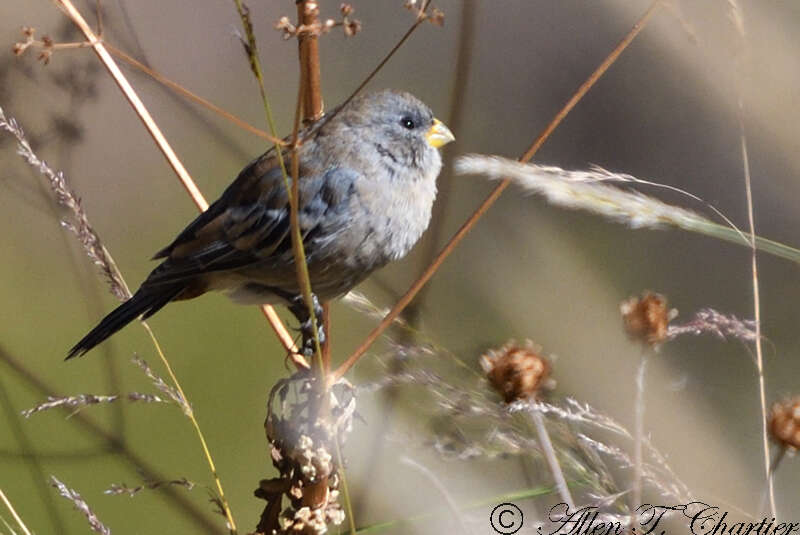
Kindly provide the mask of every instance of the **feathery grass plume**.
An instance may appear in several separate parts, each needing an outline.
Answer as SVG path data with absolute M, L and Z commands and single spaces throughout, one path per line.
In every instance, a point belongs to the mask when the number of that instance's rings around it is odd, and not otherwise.
M 652 229 L 677 228 L 750 247 L 750 239 L 737 228 L 718 224 L 690 210 L 663 202 L 657 199 L 635 191 L 626 190 L 603 183 L 616 182 L 626 184 L 639 184 L 671 188 L 661 184 L 641 180 L 626 174 L 614 173 L 596 166 L 587 171 L 572 171 L 553 166 L 534 164 L 524 164 L 496 156 L 472 155 L 457 157 L 454 170 L 459 174 L 481 174 L 493 179 L 509 179 L 527 191 L 543 195 L 549 203 L 566 208 L 589 211 L 630 226 L 635 229 L 644 228 Z M 755 236 L 755 246 L 762 251 L 800 264 L 800 250 L 771 240 Z M 676 190 L 698 201 L 696 196 Z
M 135 354 L 131 361 L 137 365 L 150 380 L 155 388 L 181 407 L 184 412 L 188 415 L 192 410 L 189 404 L 176 388 L 170 386 L 152 370 L 148 363 Z M 158 401 L 163 401 L 160 397 Z
M 733 315 L 727 315 L 710 308 L 705 308 L 698 311 L 692 319 L 685 324 L 677 325 L 670 325 L 667 331 L 667 339 L 671 340 L 685 334 L 699 335 L 705 333 L 712 334 L 724 340 L 730 337 L 745 342 L 752 342 L 756 340 L 755 324 L 754 320 L 742 320 Z
M 119 395 L 109 395 L 111 396 L 88 394 L 79 394 L 79 395 L 60 397 L 47 396 L 46 401 L 40 403 L 31 408 L 21 411 L 22 415 L 27 418 L 36 413 L 60 407 L 67 407 L 75 409 L 70 416 L 76 413 L 81 409 L 90 405 L 115 402 L 119 399 Z
M 12 134 L 17 140 L 17 153 L 31 166 L 45 176 L 56 198 L 58 204 L 68 210 L 72 217 L 73 221 L 62 221 L 62 226 L 76 235 L 88 257 L 99 269 L 107 281 L 113 295 L 122 301 L 130 298 L 131 294 L 116 265 L 91 225 L 85 212 L 78 198 L 69 186 L 62 172 L 56 172 L 43 160 L 34 153 L 23 131 L 14 118 L 7 117 L 0 106 L 0 128 Z
M 71 501 L 76 509 L 85 516 L 92 531 L 105 535 L 111 535 L 111 530 L 104 525 L 93 512 L 78 492 L 68 487 L 54 476 L 51 475 L 51 485 L 56 488 L 61 496 Z
M 568 397 L 559 405 L 540 401 L 526 402 L 517 402 L 508 407 L 512 411 L 537 410 L 562 420 L 576 424 L 611 432 L 627 440 L 634 441 L 636 437 L 623 426 L 610 417 L 601 413 L 589 405 Z M 648 437 L 643 436 L 643 445 L 653 463 L 643 463 L 643 477 L 664 496 L 674 499 L 681 504 L 693 500 L 691 491 L 680 479 L 667 462 L 665 457 L 651 442 Z M 617 461 L 623 468 L 631 468 L 635 465 L 626 453 L 616 446 L 612 446 L 593 438 L 582 432 L 577 432 L 576 436 L 587 446 L 599 453 L 608 455 Z
M 568 398 L 547 402 L 525 399 L 506 405 L 487 386 L 486 379 L 473 369 L 465 369 L 448 355 L 432 346 L 402 346 L 405 365 L 402 371 L 394 375 L 382 373 L 377 381 L 360 385 L 359 394 L 389 387 L 401 389 L 413 401 L 417 424 L 425 430 L 394 433 L 388 438 L 406 450 L 410 444 L 432 449 L 443 458 L 452 461 L 488 460 L 512 457 L 532 457 L 537 460 L 544 459 L 541 440 L 528 417 L 535 412 L 543 415 L 559 463 L 567 482 L 581 481 L 582 485 L 573 489 L 576 503 L 607 503 L 609 510 L 628 509 L 623 500 L 628 483 L 619 479 L 619 474 L 610 468 L 632 469 L 633 463 L 621 448 L 597 436 L 610 432 L 625 445 L 634 441 L 634 435 L 619 423 L 589 406 Z M 645 436 L 642 440 L 645 453 L 643 468 L 644 481 L 664 497 L 680 501 L 692 494 L 672 470 L 665 458 Z
M 351 291 L 341 298 L 341 302 L 351 307 L 356 311 L 374 319 L 381 320 L 388 314 L 391 309 L 387 307 L 382 308 L 377 306 L 362 293 L 357 291 Z M 398 317 L 392 322 L 401 326 L 408 326 L 407 322 L 402 317 Z

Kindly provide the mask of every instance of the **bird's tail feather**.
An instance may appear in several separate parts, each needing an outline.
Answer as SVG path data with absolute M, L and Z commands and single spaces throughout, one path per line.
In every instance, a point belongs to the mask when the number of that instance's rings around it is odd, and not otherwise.
M 150 317 L 178 295 L 185 289 L 184 284 L 159 287 L 157 292 L 150 288 L 143 288 L 137 291 L 134 295 L 111 312 L 95 327 L 74 346 L 70 350 L 65 360 L 78 356 L 81 356 L 117 332 L 139 316 L 144 320 Z

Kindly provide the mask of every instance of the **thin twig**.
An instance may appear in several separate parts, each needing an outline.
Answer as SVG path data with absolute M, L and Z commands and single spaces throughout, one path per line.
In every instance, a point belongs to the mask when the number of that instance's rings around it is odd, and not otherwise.
M 436 272 L 444 261 L 500 196 L 511 182 L 505 179 L 497 186 L 459 229 L 426 270 L 400 299 L 392 309 L 351 355 L 328 379 L 334 382 L 343 376 L 360 358 L 411 301 L 421 289 Z M 654 0 L 648 9 L 602 63 L 595 70 L 555 116 L 520 159 L 522 163 L 530 160 L 566 116 L 616 60 L 648 23 L 664 0 Z
M 127 63 L 131 66 L 143 72 L 158 82 L 166 86 L 181 95 L 203 106 L 244 130 L 278 145 L 283 145 L 284 141 L 272 136 L 266 132 L 251 125 L 242 119 L 234 115 L 204 98 L 199 96 L 177 83 L 173 81 L 112 45 L 106 42 L 105 45 L 111 54 Z
M 96 35 L 70 0 L 54 0 L 67 14 L 73 22 L 83 33 L 102 62 L 135 110 L 141 120 L 180 179 L 184 187 L 200 210 L 204 211 L 208 205 L 186 169 L 180 161 L 144 105 L 113 59 L 103 43 Z

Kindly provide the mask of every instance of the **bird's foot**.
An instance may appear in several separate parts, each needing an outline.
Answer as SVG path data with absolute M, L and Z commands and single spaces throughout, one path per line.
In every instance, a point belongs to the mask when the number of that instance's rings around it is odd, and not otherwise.
M 296 296 L 291 301 L 289 305 L 290 312 L 296 317 L 300 324 L 299 328 L 302 336 L 302 341 L 301 352 L 304 356 L 309 357 L 313 356 L 316 351 L 313 333 L 313 324 L 309 312 L 309 308 L 302 296 Z M 318 300 L 316 295 L 312 293 L 314 315 L 317 327 L 317 334 L 320 346 L 325 343 L 325 335 L 323 323 L 323 309 Z

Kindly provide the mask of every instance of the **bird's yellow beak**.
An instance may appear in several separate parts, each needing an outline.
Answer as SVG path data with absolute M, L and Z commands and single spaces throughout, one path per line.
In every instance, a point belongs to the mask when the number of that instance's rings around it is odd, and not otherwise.
M 427 141 L 433 148 L 439 148 L 455 140 L 454 136 L 450 129 L 437 119 L 434 118 L 433 124 L 425 135 Z

